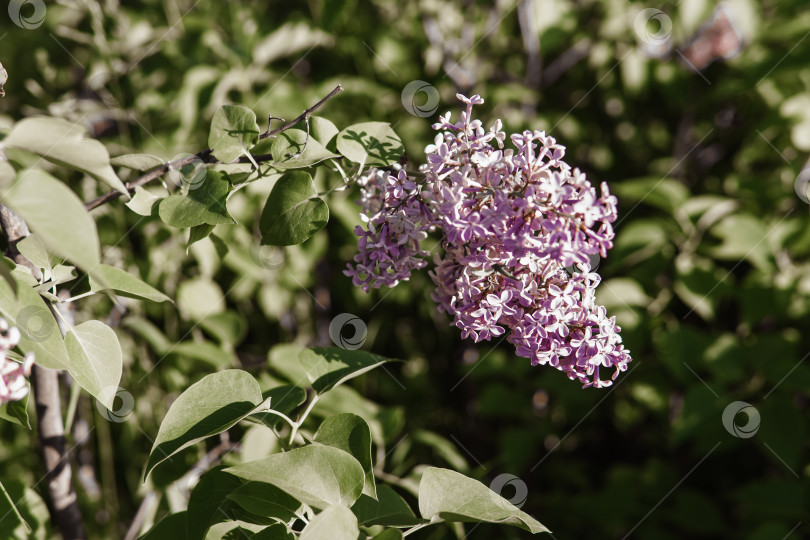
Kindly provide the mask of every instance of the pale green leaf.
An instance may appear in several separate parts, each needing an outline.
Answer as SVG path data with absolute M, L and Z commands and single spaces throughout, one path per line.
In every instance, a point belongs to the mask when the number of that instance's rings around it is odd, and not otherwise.
M 16 296 L 6 281 L 0 279 L 0 312 L 10 325 L 18 327 L 21 334 L 19 348 L 24 352 L 34 352 L 37 365 L 54 369 L 68 369 L 69 361 L 65 344 L 54 316 L 39 294 L 26 283 L 16 277 L 17 272 L 13 272 L 14 276 L 18 283 Z
M 91 394 L 108 409 L 113 409 L 113 404 L 121 377 L 123 364 L 123 355 L 117 336 L 112 329 L 100 321 L 90 320 L 69 329 L 65 336 L 65 343 L 70 360 L 70 373 L 79 385 Z
M 387 122 L 368 122 L 353 125 L 346 128 L 337 135 L 337 149 L 343 156 L 356 163 L 363 163 L 367 166 L 383 167 L 392 165 L 398 161 L 404 153 L 404 147 L 400 139 Z
M 302 531 L 299 540 L 357 540 L 360 533 L 358 526 L 357 519 L 351 511 L 344 506 L 340 505 L 333 505 L 326 508 L 312 519 Z
M 157 465 L 181 449 L 207 437 L 221 433 L 252 412 L 262 404 L 262 395 L 258 383 L 250 374 L 241 370 L 226 370 L 205 377 L 187 389 L 174 401 L 161 424 L 148 459 L 144 477 Z
M 104 145 L 96 140 L 84 138 L 85 131 L 83 127 L 59 118 L 45 117 L 25 118 L 14 125 L 10 133 L 2 142 L 7 147 L 23 149 L 37 154 L 54 163 L 83 172 L 108 185 L 128 197 L 128 192 L 110 165 L 110 157 Z
M 30 169 L 21 172 L 13 186 L 2 194 L 3 201 L 22 218 L 45 245 L 49 252 L 70 260 L 86 271 L 92 272 L 100 262 L 100 249 L 98 235 L 93 218 L 87 213 L 81 200 L 62 182 L 43 171 L 36 169 Z
M 115 290 L 122 296 L 133 298 L 144 299 L 160 302 L 171 301 L 169 297 L 159 291 L 132 274 L 126 271 L 107 265 L 101 264 L 95 269 L 94 273 L 90 278 L 90 287 L 92 291 L 98 292 L 104 290 Z M 100 284 L 99 277 L 103 280 Z
M 534 533 L 549 532 L 542 524 L 481 483 L 452 470 L 429 467 L 422 473 L 419 492 L 419 509 L 423 518 L 433 521 L 502 523 L 514 525 Z
M 224 470 L 245 480 L 269 483 L 281 489 L 298 500 L 315 508 L 323 508 L 333 504 L 352 505 L 361 494 L 364 483 L 364 471 L 359 462 L 349 454 L 339 449 L 326 446 L 310 445 L 266 457 L 260 460 L 244 463 Z

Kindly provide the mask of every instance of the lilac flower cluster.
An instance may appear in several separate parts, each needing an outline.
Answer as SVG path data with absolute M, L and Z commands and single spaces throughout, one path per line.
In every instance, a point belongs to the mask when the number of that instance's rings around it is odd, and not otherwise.
M 0 318 L 0 405 L 13 401 L 22 400 L 28 394 L 28 387 L 25 377 L 30 376 L 34 360 L 33 352 L 26 354 L 22 363 L 7 358 L 7 353 L 19 343 L 20 335 L 18 328 L 10 327 L 6 319 Z
M 488 131 L 472 115 L 472 108 L 484 99 L 457 95 L 467 105 L 458 122 L 450 123 L 450 112 L 432 127 L 441 132 L 426 149 L 427 163 L 420 168 L 425 180 L 417 183 L 402 172 L 395 176 L 377 170 L 363 187 L 364 220 L 369 222 L 368 228 L 357 227 L 360 251 L 346 273 L 367 291 L 369 286 L 392 285 L 409 277 L 411 270 L 425 266 L 420 242 L 431 230 L 441 229 L 443 254 L 434 256 L 435 268 L 429 273 L 437 287 L 433 297 L 441 310 L 449 314 L 464 336 L 479 342 L 507 334 L 518 355 L 531 359 L 532 365 L 551 365 L 587 386 L 608 387 L 631 359 L 621 340 L 615 318 L 607 316 L 605 308 L 595 303 L 595 289 L 601 278 L 589 265 L 590 255 L 606 256 L 613 243 L 617 201 L 603 182 L 599 196 L 583 173 L 564 162 L 565 148 L 543 132 L 531 131 L 510 135 L 515 149 L 503 149 L 506 137 L 499 119 Z M 611 380 L 602 380 L 599 368 L 614 368 Z

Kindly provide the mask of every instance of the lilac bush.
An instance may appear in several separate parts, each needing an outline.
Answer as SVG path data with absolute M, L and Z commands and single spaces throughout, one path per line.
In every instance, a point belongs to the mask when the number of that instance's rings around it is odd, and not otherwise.
M 590 255 L 606 256 L 613 243 L 617 201 L 603 181 L 599 195 L 583 173 L 563 160 L 566 148 L 541 131 L 526 131 L 510 135 L 515 149 L 505 149 L 506 134 L 499 119 L 488 131 L 472 115 L 473 106 L 485 102 L 480 96 L 457 96 L 467 106 L 459 121 L 452 124 L 449 111 L 433 128 L 440 132 L 425 150 L 427 163 L 419 168 L 421 178 L 375 170 L 361 180 L 363 226 L 356 227 L 359 251 L 345 273 L 365 291 L 407 280 L 413 270 L 425 267 L 428 253 L 421 245 L 431 231 L 440 231 L 442 253 L 433 255 L 435 266 L 429 273 L 437 288 L 433 296 L 440 310 L 450 315 L 464 337 L 479 342 L 505 335 L 519 356 L 531 359 L 532 365 L 551 365 L 587 387 L 608 387 L 632 359 L 623 345 L 615 317 L 608 317 L 605 308 L 595 303 L 595 289 L 602 278 L 590 269 Z M 599 368 L 614 368 L 610 379 L 603 379 Z

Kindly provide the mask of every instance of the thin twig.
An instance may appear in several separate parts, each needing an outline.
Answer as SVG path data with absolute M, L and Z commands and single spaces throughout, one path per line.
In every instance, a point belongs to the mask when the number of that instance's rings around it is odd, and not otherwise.
M 212 149 L 206 149 L 195 154 L 163 164 L 150 170 L 133 180 L 126 183 L 125 187 L 129 193 L 133 193 L 136 187 L 140 187 L 160 177 L 173 170 L 177 170 L 197 160 L 210 164 L 220 163 L 212 154 Z M 294 126 L 301 121 L 308 121 L 309 117 L 325 103 L 343 90 L 342 86 L 338 85 L 326 96 L 314 105 L 306 110 L 295 119 L 273 130 L 269 130 L 259 135 L 259 140 L 272 137 Z M 86 211 L 90 211 L 121 196 L 123 192 L 117 191 L 111 191 L 85 204 Z M 256 162 L 264 162 L 272 160 L 272 155 L 252 156 Z M 238 162 L 249 162 L 252 161 L 243 156 Z

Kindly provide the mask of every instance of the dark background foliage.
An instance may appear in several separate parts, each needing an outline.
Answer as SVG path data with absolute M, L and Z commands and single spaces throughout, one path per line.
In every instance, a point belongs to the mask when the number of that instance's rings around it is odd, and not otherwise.
M 341 127 L 361 121 L 390 121 L 405 143 L 410 168 L 419 165 L 439 112 L 458 111 L 457 91 L 485 96 L 479 115 L 487 124 L 501 117 L 508 130 L 546 129 L 568 148 L 568 161 L 585 170 L 593 183 L 607 181 L 619 199 L 616 246 L 598 266 L 603 279 L 598 298 L 616 316 L 635 361 L 610 389 L 584 390 L 549 367 L 531 367 L 506 343 L 467 344 L 430 299 L 431 280 L 422 272 L 395 289 L 363 294 L 341 272 L 355 251 L 356 192 L 329 195 L 330 225 L 300 247 L 259 249 L 254 230 L 268 190 L 257 183 L 232 197 L 230 211 L 244 227 L 216 229 L 231 251 L 221 260 L 208 239 L 186 250 L 184 236 L 115 202 L 95 212 L 105 260 L 118 261 L 177 300 L 176 306 L 133 303 L 118 332 L 125 350 L 124 386 L 135 398 L 135 413 L 126 423 L 104 422 L 90 398 L 81 398 L 78 425 L 93 432 L 73 458 L 86 468 L 76 483 L 92 537 L 121 537 L 141 502 L 140 472 L 170 400 L 200 376 L 236 365 L 268 378 L 267 350 L 282 343 L 329 344 L 329 321 L 339 313 L 353 313 L 369 326 L 364 349 L 405 361 L 365 377 L 354 389 L 383 408 L 379 414 L 391 449 L 390 471 L 404 476 L 421 462 L 458 467 L 488 484 L 501 473 L 514 474 L 528 489 L 524 509 L 548 526 L 557 538 L 797 538 L 808 535 L 808 321 L 810 285 L 808 206 L 795 194 L 794 183 L 810 152 L 810 14 L 801 1 L 725 4 L 745 42 L 738 56 L 696 71 L 675 52 L 660 58 L 649 56 L 633 25 L 641 9 L 659 8 L 672 23 L 672 44 L 683 47 L 711 15 L 715 3 L 698 0 L 657 4 L 599 1 L 420 1 L 196 2 L 181 0 L 119 1 L 48 3 L 43 26 L 25 31 L 4 18 L 0 60 L 9 72 L 2 123 L 43 112 L 81 122 L 116 155 L 142 151 L 165 159 L 206 148 L 210 117 L 222 103 L 244 104 L 262 116 L 294 117 L 340 83 L 345 89 L 322 113 Z M 35 486 L 43 471 L 30 434 L 10 424 L 1 426 L 0 477 Z M 410 114 L 402 103 L 403 87 L 421 79 L 439 91 L 440 109 L 426 119 Z M 722 413 L 734 400 L 750 403 L 760 415 L 759 430 L 750 438 L 735 437 L 722 425 Z M 179 463 L 158 468 L 155 483 L 175 479 L 202 451 L 192 447 Z M 481 525 L 468 534 L 472 538 L 529 536 L 518 530 Z M 109 318 L 110 301 L 100 297 L 85 305 L 89 317 Z M 96 196 L 99 188 L 76 177 L 72 184 L 86 201 Z M 442 538 L 449 528 L 422 530 L 413 537 Z M 181 355 L 165 343 L 190 343 Z M 157 517 L 172 508 L 167 496 Z

